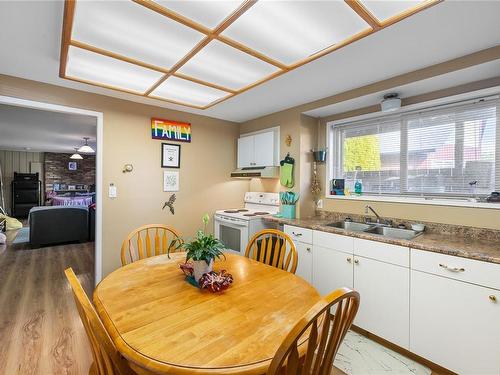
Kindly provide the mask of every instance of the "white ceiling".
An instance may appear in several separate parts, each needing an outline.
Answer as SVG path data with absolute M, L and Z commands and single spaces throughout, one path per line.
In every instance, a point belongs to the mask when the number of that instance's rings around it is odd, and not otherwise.
M 500 13 L 500 1 L 460 1 L 448 0 L 324 57 L 208 109 L 200 110 L 65 80 L 58 78 L 60 43 L 63 7 L 63 1 L 0 1 L 0 44 L 2 48 L 2 57 L 0 61 L 0 73 L 16 76 L 121 98 L 215 117 L 240 122 L 339 93 L 421 68 L 445 61 L 500 44 L 500 23 L 497 18 Z
M 53 112 L 0 104 L 0 149 L 9 150 L 17 150 L 34 152 L 38 151 L 53 152 L 63 152 L 67 153 L 74 152 L 74 148 L 82 145 L 84 141 L 82 137 L 90 137 L 89 143 L 95 150 L 96 130 L 96 118 L 91 116 L 78 115 Z

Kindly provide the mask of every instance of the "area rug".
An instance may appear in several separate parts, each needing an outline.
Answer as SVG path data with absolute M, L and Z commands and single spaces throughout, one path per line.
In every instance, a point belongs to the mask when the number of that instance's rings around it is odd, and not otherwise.
M 13 239 L 12 244 L 20 244 L 29 243 L 29 236 L 30 230 L 29 232 L 29 227 L 24 227 L 20 229 L 19 229 L 14 240 Z

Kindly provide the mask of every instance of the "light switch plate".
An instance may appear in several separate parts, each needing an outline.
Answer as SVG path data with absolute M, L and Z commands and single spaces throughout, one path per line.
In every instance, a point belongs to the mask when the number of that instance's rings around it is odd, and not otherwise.
M 114 184 L 110 184 L 109 188 L 108 193 L 109 198 L 116 198 L 117 196 L 117 188 Z

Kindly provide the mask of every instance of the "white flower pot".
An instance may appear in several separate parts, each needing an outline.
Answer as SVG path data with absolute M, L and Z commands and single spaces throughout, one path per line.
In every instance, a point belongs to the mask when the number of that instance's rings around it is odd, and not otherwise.
M 213 262 L 214 264 L 213 258 L 207 266 L 207 264 L 204 260 L 198 261 L 193 261 L 194 275 L 195 280 L 198 282 L 201 277 L 206 273 L 211 272 L 213 269 Z

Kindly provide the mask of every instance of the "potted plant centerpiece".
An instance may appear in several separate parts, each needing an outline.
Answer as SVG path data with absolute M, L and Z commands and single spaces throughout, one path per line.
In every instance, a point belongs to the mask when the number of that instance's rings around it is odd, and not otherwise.
M 186 262 L 192 259 L 193 265 L 193 275 L 197 283 L 203 275 L 212 271 L 215 258 L 219 259 L 224 256 L 223 250 L 226 248 L 222 242 L 215 238 L 213 234 L 206 234 L 206 230 L 209 219 L 208 213 L 203 216 L 204 229 L 198 231 L 195 239 L 189 242 L 183 244 L 183 247 L 186 251 Z

